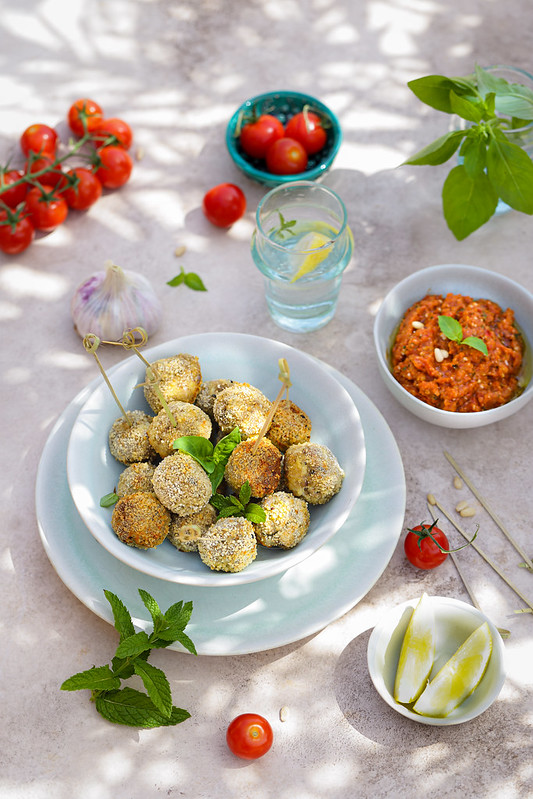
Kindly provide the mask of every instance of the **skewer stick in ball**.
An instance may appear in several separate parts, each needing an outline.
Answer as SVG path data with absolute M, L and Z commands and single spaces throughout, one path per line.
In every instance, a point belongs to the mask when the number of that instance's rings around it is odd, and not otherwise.
M 115 401 L 128 425 L 131 426 L 132 423 L 125 410 L 119 400 L 97 354 L 97 350 L 101 342 L 102 343 L 108 343 L 106 342 L 102 342 L 96 334 L 88 333 L 83 339 L 83 345 L 86 351 L 94 356 L 95 360 L 106 383 Z
M 290 380 L 290 369 L 286 359 L 282 358 L 278 360 L 278 364 L 280 371 L 277 378 L 282 382 L 282 386 L 276 398 L 272 404 L 271 408 L 263 426 L 256 440 L 253 448 L 251 454 L 255 456 L 261 440 L 267 432 L 272 422 L 272 420 L 285 392 L 287 402 L 289 399 L 289 389 L 292 384 Z

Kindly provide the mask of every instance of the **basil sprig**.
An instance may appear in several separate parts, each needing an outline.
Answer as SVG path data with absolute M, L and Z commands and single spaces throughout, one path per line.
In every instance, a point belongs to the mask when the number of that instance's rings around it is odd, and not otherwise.
M 175 439 L 173 443 L 173 448 L 184 452 L 190 455 L 205 469 L 211 481 L 213 494 L 222 480 L 226 464 L 233 449 L 241 442 L 240 428 L 236 427 L 228 434 L 219 440 L 215 446 L 206 438 L 199 436 L 185 436 Z
M 500 198 L 512 208 L 529 215 L 533 215 L 533 161 L 522 147 L 507 138 L 506 132 L 518 130 L 533 121 L 533 91 L 521 84 L 511 83 L 477 66 L 474 75 L 464 78 L 449 78 L 439 75 L 432 75 L 408 82 L 408 86 L 422 102 L 442 112 L 458 116 L 470 123 L 465 129 L 452 131 L 440 137 L 405 161 L 403 165 L 438 165 L 445 162 L 458 151 L 462 162 L 451 169 L 444 183 L 442 193 L 443 213 L 449 228 L 458 240 L 462 240 L 489 220 L 494 213 Z
M 488 351 L 486 343 L 480 337 L 469 336 L 463 339 L 463 332 L 461 324 L 457 320 L 452 317 L 444 315 L 439 315 L 438 320 L 439 327 L 444 336 L 449 339 L 460 344 L 464 344 L 473 348 L 481 352 L 487 357 Z

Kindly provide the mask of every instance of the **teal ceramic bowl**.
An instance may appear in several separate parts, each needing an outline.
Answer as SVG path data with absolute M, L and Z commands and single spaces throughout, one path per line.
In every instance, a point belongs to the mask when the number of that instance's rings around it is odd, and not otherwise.
M 326 173 L 337 154 L 342 140 L 342 134 L 339 122 L 334 113 L 318 99 L 306 94 L 287 91 L 278 91 L 255 96 L 242 103 L 232 116 L 226 129 L 226 145 L 232 160 L 246 176 L 255 181 L 270 187 L 302 180 L 316 180 Z M 267 171 L 264 161 L 251 158 L 240 149 L 238 132 L 243 123 L 261 114 L 271 114 L 279 118 L 284 125 L 295 114 L 303 110 L 305 104 L 322 119 L 327 135 L 327 140 L 323 149 L 314 155 L 309 156 L 309 162 L 306 170 L 297 174 L 285 175 L 276 175 Z

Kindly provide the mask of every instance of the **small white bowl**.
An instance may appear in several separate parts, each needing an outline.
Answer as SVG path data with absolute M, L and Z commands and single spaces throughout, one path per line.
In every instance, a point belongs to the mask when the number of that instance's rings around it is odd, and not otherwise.
M 434 612 L 436 629 L 436 658 L 430 677 L 434 676 L 472 632 L 482 624 L 488 622 L 492 638 L 492 652 L 485 674 L 474 692 L 446 718 L 437 718 L 422 716 L 394 700 L 393 693 L 396 672 L 404 636 L 413 611 L 419 601 L 419 597 L 403 603 L 389 611 L 374 629 L 369 640 L 367 654 L 369 672 L 375 688 L 388 705 L 402 715 L 422 724 L 442 726 L 454 725 L 468 721 L 483 713 L 497 699 L 505 680 L 505 654 L 503 641 L 494 624 L 481 612 L 467 603 L 449 597 L 429 597 Z
M 444 295 L 450 293 L 466 295 L 476 299 L 490 299 L 505 309 L 510 307 L 515 313 L 515 320 L 526 340 L 526 356 L 531 359 L 531 345 L 533 341 L 533 295 L 517 283 L 502 275 L 479 267 L 457 264 L 442 264 L 417 271 L 398 283 L 385 297 L 376 316 L 374 324 L 374 341 L 380 373 L 388 389 L 401 405 L 423 420 L 443 427 L 463 429 L 483 426 L 507 418 L 522 408 L 533 397 L 533 383 L 531 379 L 521 394 L 502 406 L 484 411 L 463 413 L 447 411 L 431 406 L 409 393 L 393 376 L 390 368 L 389 355 L 397 328 L 406 310 L 414 303 L 428 294 Z

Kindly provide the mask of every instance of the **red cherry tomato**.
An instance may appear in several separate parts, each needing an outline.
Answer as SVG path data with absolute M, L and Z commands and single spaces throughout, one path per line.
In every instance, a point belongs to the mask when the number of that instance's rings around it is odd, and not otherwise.
M 216 226 L 221 227 L 228 227 L 242 217 L 246 209 L 246 202 L 245 195 L 239 187 L 233 184 L 227 183 L 223 183 L 214 187 L 207 192 L 203 199 L 203 210 L 205 215 L 210 222 Z
M 242 129 L 240 134 L 239 141 L 243 151 L 252 158 L 264 159 L 269 146 L 284 136 L 284 130 L 283 125 L 277 117 L 263 113 L 255 122 L 245 124 Z
M 33 225 L 39 230 L 50 232 L 63 223 L 67 216 L 68 212 L 68 206 L 66 201 L 63 196 L 54 194 L 54 187 L 50 186 L 43 186 L 42 189 L 38 187 L 31 188 L 26 199 L 26 207 Z
M 66 188 L 62 193 L 69 207 L 75 210 L 86 210 L 96 202 L 101 197 L 102 191 L 102 185 L 94 173 L 84 167 L 80 167 L 68 171 L 65 176 L 77 178 L 76 185 Z
M 11 208 L 14 208 L 25 199 L 28 189 L 28 183 L 22 183 L 12 188 L 8 187 L 23 177 L 23 172 L 16 170 L 9 170 L 4 172 L 0 170 L 0 201 Z
M 52 156 L 55 155 L 57 139 L 58 137 L 56 131 L 47 125 L 41 124 L 33 124 L 24 131 L 20 138 L 20 145 L 23 153 L 26 157 L 31 152 Z
M 309 156 L 320 151 L 326 143 L 327 139 L 327 135 L 322 125 L 321 119 L 318 115 L 310 111 L 305 110 L 294 115 L 288 122 L 285 128 L 285 136 L 292 138 L 300 142 Z
M 33 225 L 29 218 L 25 216 L 12 217 L 12 221 L 10 221 L 7 211 L 0 211 L 0 249 L 4 252 L 11 255 L 17 254 L 25 250 L 31 243 L 35 235 L 35 230 Z
M 406 556 L 412 565 L 418 568 L 427 570 L 435 568 L 444 562 L 448 556 L 449 549 L 449 542 L 444 532 L 435 526 L 436 522 L 432 524 L 420 524 L 409 530 L 404 542 L 404 548 Z
M 41 157 L 25 163 L 25 174 L 33 175 L 43 170 L 47 170 L 43 174 L 35 178 L 36 182 L 43 186 L 57 186 L 63 179 L 63 171 L 59 165 L 54 165 L 54 159 L 46 154 Z
M 267 168 L 271 173 L 280 175 L 291 174 L 296 174 L 305 170 L 308 162 L 308 156 L 302 144 L 294 139 L 286 137 L 279 139 L 270 146 L 266 154 L 266 162 Z
M 132 143 L 133 135 L 131 128 L 126 122 L 118 118 L 111 118 L 109 119 L 101 119 L 95 122 L 91 129 L 91 136 L 97 147 L 101 147 L 105 140 L 113 136 L 117 141 L 111 141 L 110 144 L 117 144 L 125 149 L 129 149 Z
M 94 173 L 104 188 L 114 189 L 118 188 L 125 184 L 129 179 L 133 168 L 133 160 L 127 151 L 122 147 L 112 145 L 108 145 L 97 151 L 99 158 L 99 164 Z
M 227 728 L 226 737 L 227 744 L 232 753 L 244 759 L 256 759 L 262 757 L 271 748 L 273 741 L 273 733 L 270 723 L 262 716 L 250 713 L 246 713 L 235 717 Z
M 70 129 L 78 136 L 82 136 L 85 132 L 84 121 L 85 119 L 86 129 L 90 132 L 103 116 L 103 111 L 99 104 L 88 98 L 83 98 L 74 102 L 69 109 L 67 118 Z

